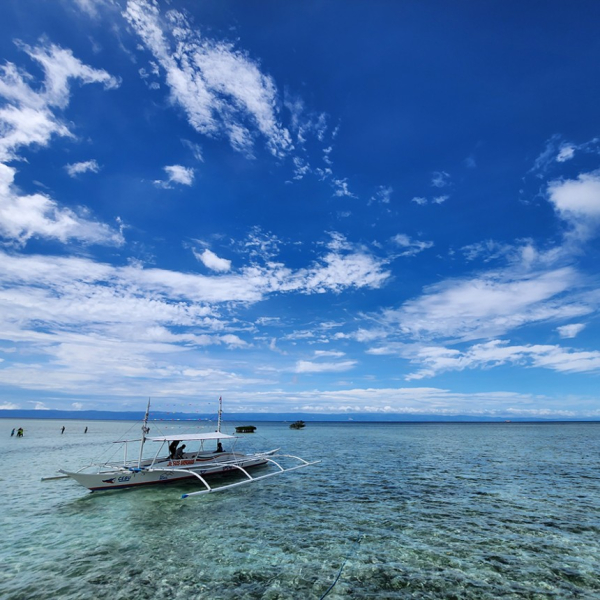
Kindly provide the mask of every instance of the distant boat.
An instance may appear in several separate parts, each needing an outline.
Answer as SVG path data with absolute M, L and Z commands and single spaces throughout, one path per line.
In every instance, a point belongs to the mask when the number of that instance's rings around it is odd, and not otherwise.
M 305 422 L 301 420 L 299 420 L 290 424 L 290 428 L 293 429 L 301 429 L 305 427 Z
M 248 425 L 244 426 L 239 426 L 235 427 L 236 433 L 254 433 L 257 428 L 256 426 Z

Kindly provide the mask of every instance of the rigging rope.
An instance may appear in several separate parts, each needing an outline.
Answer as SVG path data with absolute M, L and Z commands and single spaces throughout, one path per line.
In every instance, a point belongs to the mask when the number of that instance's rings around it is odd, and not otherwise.
M 357 539 L 346 557 L 342 563 L 336 577 L 331 585 L 320 598 L 319 600 L 323 600 L 327 596 L 337 583 L 348 560 L 353 557 L 361 543 L 364 537 L 364 534 L 361 534 Z

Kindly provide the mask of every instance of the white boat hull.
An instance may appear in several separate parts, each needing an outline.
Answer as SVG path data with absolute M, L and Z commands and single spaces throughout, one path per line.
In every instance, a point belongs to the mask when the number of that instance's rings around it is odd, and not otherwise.
M 192 479 L 198 480 L 198 475 L 202 478 L 213 475 L 236 472 L 243 473 L 239 468 L 246 469 L 266 465 L 268 461 L 265 457 L 272 453 L 249 456 L 231 453 L 225 453 L 210 457 L 185 458 L 177 460 L 156 461 L 153 465 L 139 468 L 135 466 L 108 467 L 91 472 L 84 470 L 76 472 L 62 471 L 60 472 L 92 491 L 113 490 L 150 485 L 163 484 Z

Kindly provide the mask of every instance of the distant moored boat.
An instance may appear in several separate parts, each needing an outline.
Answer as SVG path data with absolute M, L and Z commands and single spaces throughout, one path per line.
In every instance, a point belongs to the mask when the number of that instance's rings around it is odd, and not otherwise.
M 236 433 L 254 433 L 257 428 L 256 426 L 248 425 L 244 426 L 239 426 L 235 427 Z

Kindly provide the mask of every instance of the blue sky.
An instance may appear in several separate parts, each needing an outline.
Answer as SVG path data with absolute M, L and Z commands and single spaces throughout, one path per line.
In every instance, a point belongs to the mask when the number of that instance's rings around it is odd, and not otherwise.
M 287 2 L 104 0 L 9 0 L 4 3 L 0 43 L 0 408 L 141 409 L 149 396 L 156 410 L 189 410 L 224 397 L 226 411 L 341 413 L 345 418 L 356 412 L 563 417 L 600 417 L 599 256 L 600 214 L 599 3 L 525 2 Z

